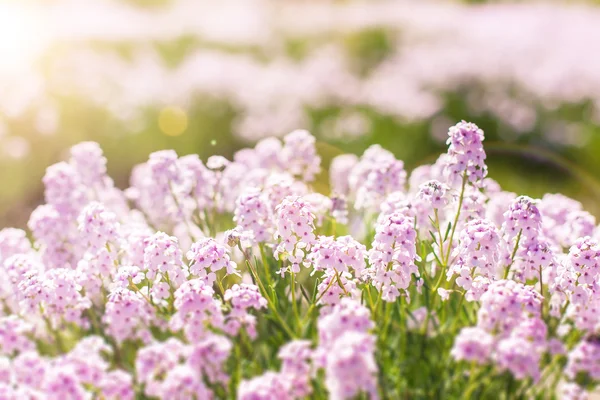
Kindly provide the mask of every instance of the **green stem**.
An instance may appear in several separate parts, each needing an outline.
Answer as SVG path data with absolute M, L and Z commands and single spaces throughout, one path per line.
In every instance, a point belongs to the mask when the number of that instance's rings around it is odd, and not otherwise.
M 456 229 L 457 224 L 460 216 L 464 199 L 464 195 L 467 181 L 467 175 L 466 170 L 462 178 L 461 192 L 460 192 L 457 212 L 454 221 L 449 239 L 448 247 L 446 253 L 446 257 L 444 261 L 444 268 L 447 267 L 449 260 L 454 236 Z
M 219 288 L 221 292 L 221 295 L 224 299 L 225 295 L 225 290 L 223 285 L 220 279 L 217 278 L 216 281 Z
M 232 400 L 236 398 L 237 387 L 241 379 L 241 357 L 240 344 L 235 342 L 234 347 L 234 352 L 236 360 L 234 370 L 229 383 L 229 393 Z
M 367 296 L 370 308 L 372 315 L 374 312 L 374 306 L 372 296 L 371 297 L 370 285 L 367 283 L 365 286 L 367 290 Z
M 388 331 L 391 320 L 390 315 L 391 317 L 391 311 L 393 308 L 391 303 L 388 303 L 384 304 L 384 319 L 383 328 L 381 332 L 381 343 L 385 343 L 386 340 L 388 335 Z
M 307 319 L 309 319 L 312 312 L 320 300 L 331 287 L 335 281 L 332 276 L 327 286 L 323 291 L 323 292 L 318 295 L 315 300 L 309 307 L 303 320 L 302 323 L 303 327 L 307 323 Z
M 505 396 L 506 394 L 506 400 L 508 400 L 512 398 L 511 394 L 514 381 L 513 375 L 509 373 L 508 376 L 507 382 Z
M 522 228 L 518 233 L 516 242 L 513 250 L 511 256 L 511 263 L 507 266 L 505 270 L 504 279 L 507 279 L 510 270 L 514 262 L 515 257 L 519 246 L 522 233 Z
M 113 350 L 114 360 L 115 365 L 123 368 L 127 369 L 123 363 L 123 359 L 120 348 L 116 341 L 110 336 L 106 334 L 100 323 L 99 319 L 96 312 L 93 307 L 92 307 L 87 310 L 90 318 L 89 318 L 96 334 L 97 334 L 104 338 L 111 346 Z
M 383 288 L 382 286 L 379 290 L 379 292 L 377 302 L 375 306 L 375 310 L 378 314 L 379 308 L 379 304 L 381 303 L 382 299 L 383 292 L 382 288 Z M 393 265 L 393 262 L 389 262 L 387 267 L 387 271 L 390 271 Z M 373 316 L 376 320 L 377 319 L 377 315 L 374 314 Z
M 246 264 L 266 299 L 269 307 L 273 313 L 275 317 L 280 324 L 282 328 L 290 338 L 295 338 L 296 336 L 281 316 L 277 310 L 273 301 L 267 292 L 257 272 L 250 262 L 247 252 L 240 247 L 240 249 L 244 255 Z
M 53 337 L 57 347 L 59 353 L 62 354 L 66 353 L 66 348 L 62 339 L 59 332 L 54 329 L 48 317 L 44 315 L 43 314 L 43 310 L 40 311 L 42 311 L 43 318 L 45 322 L 47 330 L 51 333 Z M 40 308 L 41 309 L 41 305 Z
M 152 301 L 148 296 L 141 292 L 141 290 L 136 286 L 138 285 L 134 284 L 131 278 L 129 278 L 130 286 L 133 291 L 139 294 L 153 307 L 155 307 L 154 303 Z
M 434 208 L 435 224 L 436 222 L 437 232 L 439 237 L 439 241 L 440 257 L 443 261 L 444 257 L 444 239 L 441 232 L 438 210 L 437 208 Z
M 300 325 L 300 318 L 298 309 L 298 305 L 296 299 L 295 279 L 295 275 L 293 271 L 290 274 L 291 285 L 290 283 L 292 302 L 292 306 L 295 318 L 298 325 L 299 327 Z
M 440 268 L 441 272 L 439 277 L 433 289 L 432 288 L 432 293 L 434 293 L 437 291 L 441 284 L 443 280 L 443 278 L 445 274 L 445 268 Z
M 540 293 L 542 298 L 541 300 L 540 311 L 542 319 L 544 318 L 544 297 L 543 282 L 542 271 L 542 267 L 540 264 L 539 271 L 539 277 L 540 289 Z
M 204 215 L 204 219 L 207 230 L 210 237 L 215 237 L 216 233 L 213 228 L 213 223 L 212 225 L 211 219 L 207 210 L 205 210 L 203 211 Z
M 463 398 L 468 399 L 472 398 L 471 396 L 472 392 L 478 388 L 480 384 L 480 383 L 476 378 L 478 374 L 477 373 L 477 364 L 474 360 L 471 363 L 469 378 L 467 385 L 467 386 L 465 393 L 464 391 L 465 395 Z
M 555 370 L 558 365 L 560 371 L 560 357 L 556 356 L 544 369 L 541 374 L 541 377 L 538 383 L 529 387 L 524 394 L 527 395 L 531 391 L 533 391 L 532 396 L 538 395 L 540 390 L 544 390 L 541 388 L 548 388 L 548 384 L 547 380 L 552 376 Z M 558 376 L 562 376 L 559 373 Z
M 342 282 L 339 274 L 337 270 L 335 269 L 334 269 L 336 277 L 338 284 L 343 291 L 345 293 L 343 294 L 347 296 L 349 295 L 345 287 Z
M 261 243 L 259 246 L 260 253 L 267 281 L 267 285 L 271 288 L 273 287 L 273 283 L 270 271 L 270 266 L 267 259 L 266 254 L 264 250 L 264 245 Z
M 466 292 L 465 290 L 462 294 L 458 304 L 457 310 L 453 324 L 451 330 L 452 334 L 454 332 L 457 326 L 459 319 L 461 308 L 465 298 Z
M 174 289 L 169 277 L 169 273 L 168 272 L 164 275 L 167 283 L 169 287 L 169 291 L 170 295 L 168 300 L 168 304 L 170 312 L 173 313 L 175 312 L 174 307 Z

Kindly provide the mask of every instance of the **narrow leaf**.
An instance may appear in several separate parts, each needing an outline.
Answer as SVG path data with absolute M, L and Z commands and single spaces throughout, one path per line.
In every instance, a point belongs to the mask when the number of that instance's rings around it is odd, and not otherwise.
M 444 238 L 444 243 L 448 238 L 448 236 L 451 230 L 452 224 L 450 221 L 448 224 Z

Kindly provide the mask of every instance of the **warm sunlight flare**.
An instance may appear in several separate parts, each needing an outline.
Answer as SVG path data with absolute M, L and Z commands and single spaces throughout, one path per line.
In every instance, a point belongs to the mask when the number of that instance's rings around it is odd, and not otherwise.
M 4 71 L 17 72 L 22 69 L 29 67 L 39 54 L 47 36 L 48 32 L 44 32 L 41 28 L 41 17 L 30 7 L 13 2 L 9 3 L 0 3 L 0 72 Z

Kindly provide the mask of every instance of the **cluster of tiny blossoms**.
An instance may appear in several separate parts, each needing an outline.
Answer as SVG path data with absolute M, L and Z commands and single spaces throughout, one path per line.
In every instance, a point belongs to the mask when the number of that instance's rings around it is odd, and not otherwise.
M 232 161 L 216 155 L 204 162 L 194 155 L 180 157 L 170 149 L 154 153 L 131 173 L 131 187 L 120 191 L 106 174 L 106 161 L 98 144 L 87 142 L 72 147 L 69 159 L 49 167 L 44 178 L 45 202 L 32 212 L 28 225 L 30 232 L 12 228 L 0 229 L 0 265 L 5 277 L 0 286 L 0 399 L 132 399 L 139 398 L 268 400 L 314 398 L 452 398 L 493 396 L 500 389 L 516 396 L 554 396 L 557 392 L 567 399 L 582 399 L 600 380 L 600 286 L 600 233 L 593 218 L 577 201 L 552 193 L 538 200 L 504 191 L 487 174 L 482 131 L 472 123 L 461 122 L 449 129 L 448 150 L 434 164 L 417 167 L 409 176 L 402 161 L 376 144 L 361 156 L 341 155 L 330 162 L 329 192 L 317 193 L 312 186 L 323 171 L 314 138 L 306 131 L 294 131 L 282 140 L 270 138 L 235 154 Z

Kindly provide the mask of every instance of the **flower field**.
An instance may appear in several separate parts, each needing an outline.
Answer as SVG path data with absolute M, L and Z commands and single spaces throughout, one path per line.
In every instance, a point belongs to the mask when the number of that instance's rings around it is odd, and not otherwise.
M 600 193 L 600 6 L 599 0 L 549 1 L 465 0 L 0 0 L 0 272 L 0 400 L 411 400 L 415 399 L 600 400 Z
M 1 399 L 260 399 L 545 398 L 584 399 L 600 378 L 599 306 L 600 245 L 595 220 L 577 201 L 554 193 L 537 200 L 502 190 L 487 174 L 484 132 L 472 123 L 461 122 L 449 128 L 446 154 L 407 175 L 403 162 L 376 144 L 361 156 L 339 155 L 329 169 L 332 193 L 322 194 L 312 188 L 322 163 L 309 132 L 296 129 L 281 140 L 270 137 L 236 153 L 232 161 L 215 154 L 204 163 L 195 155 L 179 157 L 172 149 L 156 152 L 133 170 L 129 188 L 118 190 L 106 172 L 106 160 L 96 142 L 83 142 L 71 148 L 68 160 L 49 166 L 44 177 L 45 203 L 34 210 L 28 221 L 29 232 L 8 227 L 0 231 L 0 260 L 5 278 L 1 290 L 4 312 L 0 320 Z

